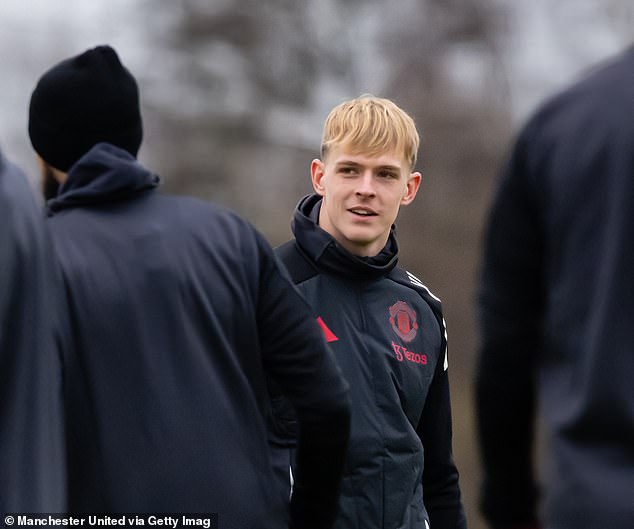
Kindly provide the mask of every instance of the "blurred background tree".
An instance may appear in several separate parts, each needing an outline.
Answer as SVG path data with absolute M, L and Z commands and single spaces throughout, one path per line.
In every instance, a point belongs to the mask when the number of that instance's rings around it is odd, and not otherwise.
M 244 214 L 275 246 L 290 237 L 289 220 L 299 198 L 310 191 L 309 163 L 318 153 L 322 123 L 331 106 L 366 92 L 392 99 L 414 116 L 423 135 L 418 167 L 423 173 L 423 186 L 415 203 L 403 210 L 398 224 L 402 251 L 401 264 L 417 275 L 443 299 L 449 331 L 451 378 L 454 418 L 454 450 L 461 475 L 465 505 L 472 529 L 483 528 L 477 509 L 478 466 L 472 409 L 472 377 L 477 342 L 474 303 L 482 226 L 498 171 L 517 128 L 538 102 L 598 60 L 626 46 L 634 37 L 634 8 L 629 0 L 538 0 L 522 4 L 494 0 L 403 0 L 391 3 L 370 0 L 102 0 L 58 0 L 4 0 L 0 7 L 0 58 L 4 82 L 0 84 L 0 144 L 7 155 L 28 170 L 36 188 L 36 170 L 26 134 L 28 98 L 39 75 L 57 61 L 101 43 L 112 43 L 140 82 L 146 136 L 139 158 L 161 175 L 166 190 L 221 202 Z

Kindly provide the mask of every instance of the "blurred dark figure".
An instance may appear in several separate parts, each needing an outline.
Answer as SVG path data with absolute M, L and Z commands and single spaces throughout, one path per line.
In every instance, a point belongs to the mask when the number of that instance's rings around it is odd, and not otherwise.
M 43 220 L 25 175 L 0 154 L 0 448 L 0 520 L 8 512 L 63 512 L 65 508 L 64 484 L 65 480 L 60 354 L 58 345 L 61 338 L 54 320 L 59 315 L 57 305 L 59 282 Z
M 273 376 L 296 408 L 301 424 L 298 495 L 290 507 L 290 527 L 327 528 L 332 522 L 349 427 L 347 387 L 306 304 L 280 269 L 265 239 L 241 218 L 226 209 L 190 198 L 162 195 L 157 189 L 159 178 L 135 160 L 143 136 L 137 84 L 111 47 L 101 46 L 59 63 L 41 76 L 30 102 L 29 133 L 46 177 L 48 169 L 61 184 L 58 196 L 48 202 L 50 229 L 69 301 L 73 347 L 65 352 L 65 393 L 68 418 L 69 504 L 70 512 L 216 512 L 222 529 L 279 528 L 289 524 L 285 505 L 271 494 L 272 471 L 265 426 L 267 406 L 265 375 Z
M 545 527 L 549 529 L 634 529 L 634 278 L 634 47 L 546 103 L 524 128 L 517 141 L 494 202 L 488 226 L 480 298 L 482 342 L 477 382 L 477 404 L 484 473 L 481 508 L 493 528 Z M 551 462 L 544 481 L 545 500 L 543 517 L 537 512 L 538 490 L 534 474 L 533 447 L 537 401 L 543 414 Z

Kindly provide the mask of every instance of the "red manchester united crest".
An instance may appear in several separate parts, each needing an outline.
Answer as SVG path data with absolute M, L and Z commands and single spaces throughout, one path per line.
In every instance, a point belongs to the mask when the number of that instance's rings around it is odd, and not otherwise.
M 389 308 L 390 320 L 389 320 L 393 330 L 403 341 L 410 342 L 415 338 L 418 327 L 416 320 L 416 313 L 408 304 L 403 301 L 398 301 Z

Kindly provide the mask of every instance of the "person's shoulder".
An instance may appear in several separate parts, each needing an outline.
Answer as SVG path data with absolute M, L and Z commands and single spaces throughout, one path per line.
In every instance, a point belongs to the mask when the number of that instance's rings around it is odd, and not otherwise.
M 194 215 L 204 215 L 227 216 L 237 215 L 234 210 L 217 202 L 203 199 L 198 197 L 160 192 L 158 197 L 173 208 L 186 211 Z
M 195 197 L 182 195 L 161 194 L 161 200 L 164 200 L 167 206 L 166 210 L 177 216 L 184 222 L 191 224 L 196 224 L 206 229 L 210 227 L 216 226 L 220 229 L 225 229 L 231 227 L 247 232 L 253 232 L 257 231 L 253 225 L 243 216 L 230 207 L 214 201 L 210 201 Z
M 613 89 L 617 91 L 624 85 L 630 86 L 627 93 L 631 99 L 631 92 L 634 81 L 634 45 L 621 53 L 610 57 L 592 66 L 584 72 L 580 78 L 572 85 L 568 91 L 573 92 L 576 90 L 589 92 L 593 93 L 598 91 L 602 93 L 607 90 Z
M 599 114 L 604 118 L 613 113 L 609 109 L 617 109 L 631 100 L 631 92 L 634 88 L 634 46 L 619 55 L 613 56 L 593 65 L 581 73 L 575 80 L 552 95 L 538 106 L 523 128 L 523 136 L 539 137 L 543 135 L 545 127 L 557 129 L 571 126 L 571 121 L 582 119 L 589 113 Z
M 245 217 L 230 207 L 217 202 L 189 196 L 160 193 L 152 200 L 157 200 L 153 209 L 153 215 L 160 213 L 160 222 L 168 230 L 185 240 L 194 240 L 205 247 L 216 252 L 220 252 L 227 256 L 240 256 L 243 261 L 257 262 L 264 258 L 273 259 L 273 251 L 263 234 Z
M 440 315 L 442 314 L 442 304 L 441 299 L 432 292 L 423 282 L 423 281 L 411 272 L 401 267 L 395 266 L 387 277 L 391 280 L 399 284 L 415 291 L 432 309 L 436 313 Z

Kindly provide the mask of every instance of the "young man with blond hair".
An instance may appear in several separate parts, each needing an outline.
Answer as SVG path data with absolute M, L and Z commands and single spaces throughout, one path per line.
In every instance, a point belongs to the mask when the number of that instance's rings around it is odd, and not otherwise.
M 416 198 L 422 175 L 414 170 L 420 140 L 412 118 L 389 100 L 364 95 L 333 108 L 325 123 L 320 158 L 311 162 L 311 177 L 315 193 L 300 200 L 291 225 L 295 238 L 276 250 L 298 288 L 309 302 L 350 386 L 352 411 L 351 435 L 335 527 L 339 529 L 428 529 L 464 529 L 466 524 L 451 446 L 452 431 L 446 349 L 446 333 L 439 300 L 412 274 L 397 266 L 398 248 L 393 226 L 401 205 L 408 205 Z M 288 406 L 272 387 L 271 444 L 283 494 L 291 493 L 293 470 L 295 426 Z

